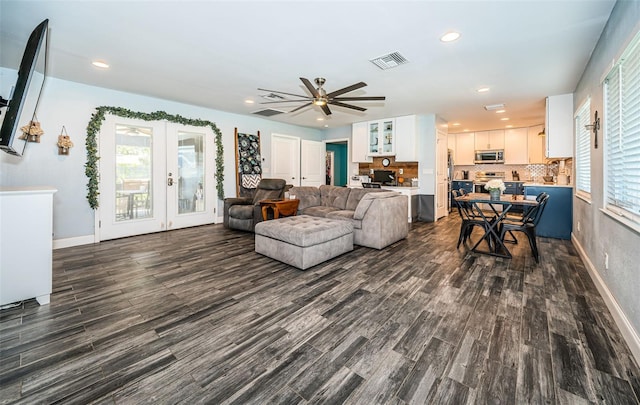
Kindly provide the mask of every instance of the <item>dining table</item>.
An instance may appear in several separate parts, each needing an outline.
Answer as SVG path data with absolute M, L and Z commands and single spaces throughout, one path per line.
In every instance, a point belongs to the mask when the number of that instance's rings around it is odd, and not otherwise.
M 530 209 L 538 205 L 534 195 L 528 198 L 522 195 L 500 195 L 500 199 L 494 199 L 487 193 L 471 193 L 457 197 L 455 202 L 469 204 L 473 207 L 473 211 L 485 222 L 485 234 L 475 244 L 471 249 L 473 252 L 506 258 L 512 258 L 511 253 L 500 236 L 499 231 L 501 222 L 505 220 L 513 207 L 517 206 L 522 207 L 525 213 Z M 483 240 L 490 240 L 494 243 L 489 243 L 489 250 L 483 250 L 478 248 Z

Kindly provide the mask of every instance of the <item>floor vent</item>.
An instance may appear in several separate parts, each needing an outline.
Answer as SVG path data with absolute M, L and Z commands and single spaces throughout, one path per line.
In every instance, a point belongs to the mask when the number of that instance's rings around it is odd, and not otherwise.
M 384 70 L 399 66 L 400 65 L 408 63 L 408 60 L 402 56 L 399 52 L 394 52 L 389 54 L 378 57 L 379 58 L 371 59 L 370 61 L 381 69 Z
M 253 114 L 268 117 L 280 114 L 285 113 L 285 111 L 267 108 L 268 109 L 258 110 L 251 113 Z

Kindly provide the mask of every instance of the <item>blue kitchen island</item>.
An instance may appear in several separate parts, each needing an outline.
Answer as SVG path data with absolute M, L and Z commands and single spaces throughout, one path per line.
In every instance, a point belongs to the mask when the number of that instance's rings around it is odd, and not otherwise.
M 542 192 L 548 193 L 550 197 L 539 223 L 536 228 L 536 236 L 570 240 L 571 236 L 572 228 L 572 216 L 573 186 L 549 185 L 526 183 L 524 185 L 524 192 L 525 196 L 536 196 Z

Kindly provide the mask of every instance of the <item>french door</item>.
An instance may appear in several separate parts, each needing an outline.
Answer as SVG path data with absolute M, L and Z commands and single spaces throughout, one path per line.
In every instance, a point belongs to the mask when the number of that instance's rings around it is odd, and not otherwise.
M 206 224 L 215 222 L 215 208 L 217 204 L 214 173 L 215 169 L 215 155 L 214 138 L 210 128 L 185 126 L 161 121 L 153 122 L 129 119 L 108 115 L 102 126 L 99 139 L 100 167 L 100 180 L 99 239 L 103 240 Z

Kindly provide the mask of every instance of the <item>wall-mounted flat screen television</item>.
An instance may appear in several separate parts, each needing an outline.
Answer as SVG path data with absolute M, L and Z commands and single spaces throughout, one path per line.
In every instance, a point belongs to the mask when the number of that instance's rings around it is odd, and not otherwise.
M 34 29 L 29 38 L 19 67 L 17 80 L 12 92 L 9 96 L 7 106 L 2 108 L 1 116 L 2 124 L 0 130 L 0 149 L 10 154 L 20 156 L 24 153 L 27 141 L 16 136 L 21 126 L 21 116 L 26 117 L 22 126 L 29 124 L 34 120 L 46 76 L 48 53 L 47 49 L 48 19 L 42 22 Z M 8 100 L 0 100 L 4 104 Z

